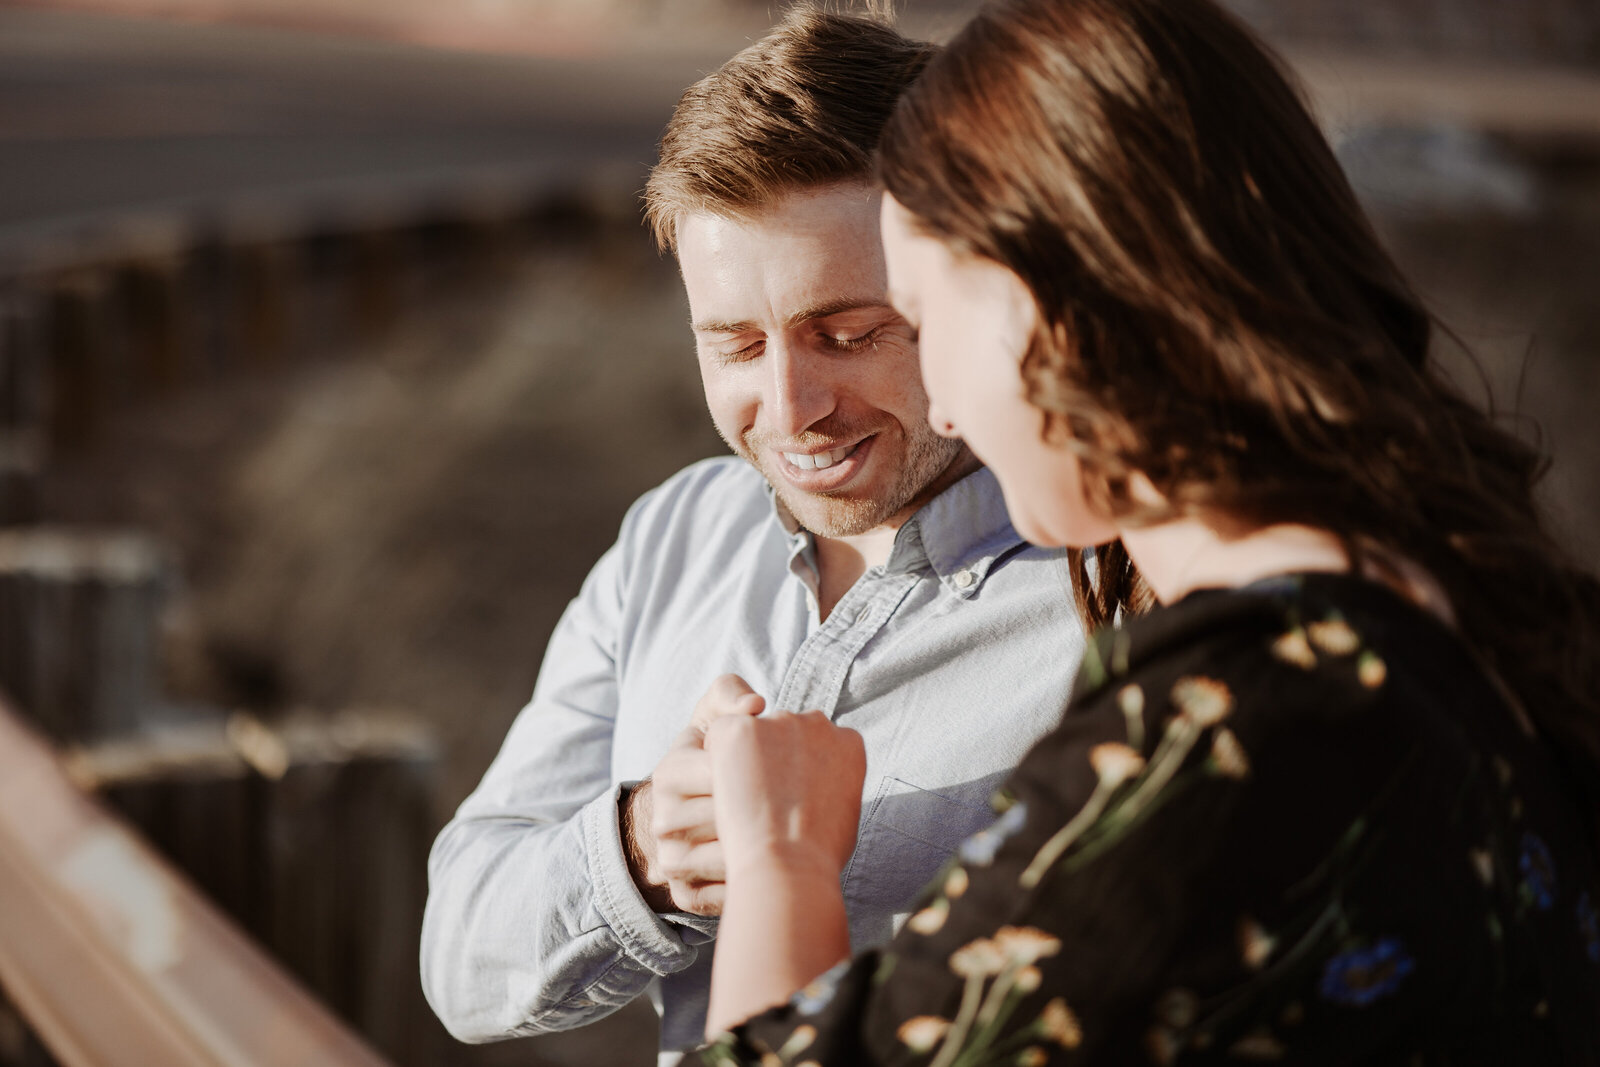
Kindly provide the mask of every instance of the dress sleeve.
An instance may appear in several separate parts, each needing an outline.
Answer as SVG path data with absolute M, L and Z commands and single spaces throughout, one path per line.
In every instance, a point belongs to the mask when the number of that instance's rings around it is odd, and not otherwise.
M 1375 838 L 1363 831 L 1371 806 L 1406 771 L 1406 745 L 1383 745 L 1377 711 L 1349 655 L 1322 677 L 1266 655 L 1224 655 L 1198 648 L 1084 687 L 1060 727 L 1030 752 L 998 802 L 1003 809 L 995 824 L 966 841 L 891 944 L 841 966 L 783 1006 L 752 1020 L 697 1053 L 704 1064 L 934 1064 L 938 1067 L 1050 1063 L 1169 1063 L 1183 1053 L 1276 1059 L 1298 1035 L 1340 1033 L 1322 1014 L 1339 1007 L 1338 997 L 1384 999 L 1386 1012 L 1417 990 L 1411 946 L 1385 928 L 1364 929 L 1358 903 L 1371 878 Z M 1378 1013 L 1374 1030 L 1354 1029 L 1362 1041 L 1376 1041 L 1398 1015 Z

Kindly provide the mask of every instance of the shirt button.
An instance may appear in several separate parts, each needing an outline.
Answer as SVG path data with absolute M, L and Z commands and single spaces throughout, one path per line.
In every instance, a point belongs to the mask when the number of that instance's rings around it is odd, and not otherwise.
M 953 580 L 956 587 L 963 590 L 970 588 L 976 581 L 976 577 L 971 570 L 961 570 L 955 574 Z

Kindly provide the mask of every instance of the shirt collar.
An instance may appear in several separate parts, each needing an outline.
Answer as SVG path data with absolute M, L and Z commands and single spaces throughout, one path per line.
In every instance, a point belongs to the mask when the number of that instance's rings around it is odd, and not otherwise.
M 947 488 L 912 516 L 897 533 L 886 571 L 909 571 L 924 565 L 931 567 L 942 584 L 953 593 L 967 599 L 977 594 L 995 561 L 1024 542 L 1012 527 L 996 477 L 984 466 Z M 768 484 L 766 488 L 777 520 L 789 538 L 791 568 L 798 562 L 796 558 L 812 547 L 812 535 L 803 529 Z
M 997 478 L 984 466 L 952 485 L 917 512 L 898 533 L 887 569 L 908 569 L 924 558 L 947 589 L 966 599 L 977 594 L 994 563 L 1024 541 L 1011 525 Z

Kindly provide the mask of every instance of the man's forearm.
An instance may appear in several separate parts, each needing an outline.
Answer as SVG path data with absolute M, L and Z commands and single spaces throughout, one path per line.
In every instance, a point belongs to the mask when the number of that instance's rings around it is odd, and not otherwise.
M 564 823 L 534 827 L 523 818 L 459 817 L 442 836 L 430 861 L 430 891 L 422 938 L 422 979 L 430 1003 L 452 1034 L 465 1041 L 495 1040 L 520 1034 L 568 1029 L 594 1020 L 641 994 L 652 979 L 684 969 L 698 954 L 672 928 L 662 925 L 635 896 L 617 836 L 617 800 L 609 791 Z M 602 923 L 593 926 L 579 917 L 598 913 Z

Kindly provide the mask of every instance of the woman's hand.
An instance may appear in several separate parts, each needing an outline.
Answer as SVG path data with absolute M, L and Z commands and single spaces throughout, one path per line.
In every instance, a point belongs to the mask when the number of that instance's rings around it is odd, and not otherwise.
M 730 885 L 746 865 L 776 865 L 788 870 L 820 866 L 836 879 L 854 850 L 866 764 L 864 746 L 859 732 L 834 725 L 824 714 L 814 711 L 797 714 L 781 713 L 766 717 L 730 716 L 716 719 L 708 725 L 704 744 L 711 757 L 715 817 Z
M 715 819 L 726 868 L 726 901 L 718 934 L 707 1020 L 708 1037 L 786 998 L 849 954 L 849 935 L 839 876 L 854 849 L 866 763 L 863 741 L 856 731 L 835 726 L 820 712 L 778 713 L 766 718 L 732 715 L 715 719 L 706 728 L 705 747 L 710 756 Z

